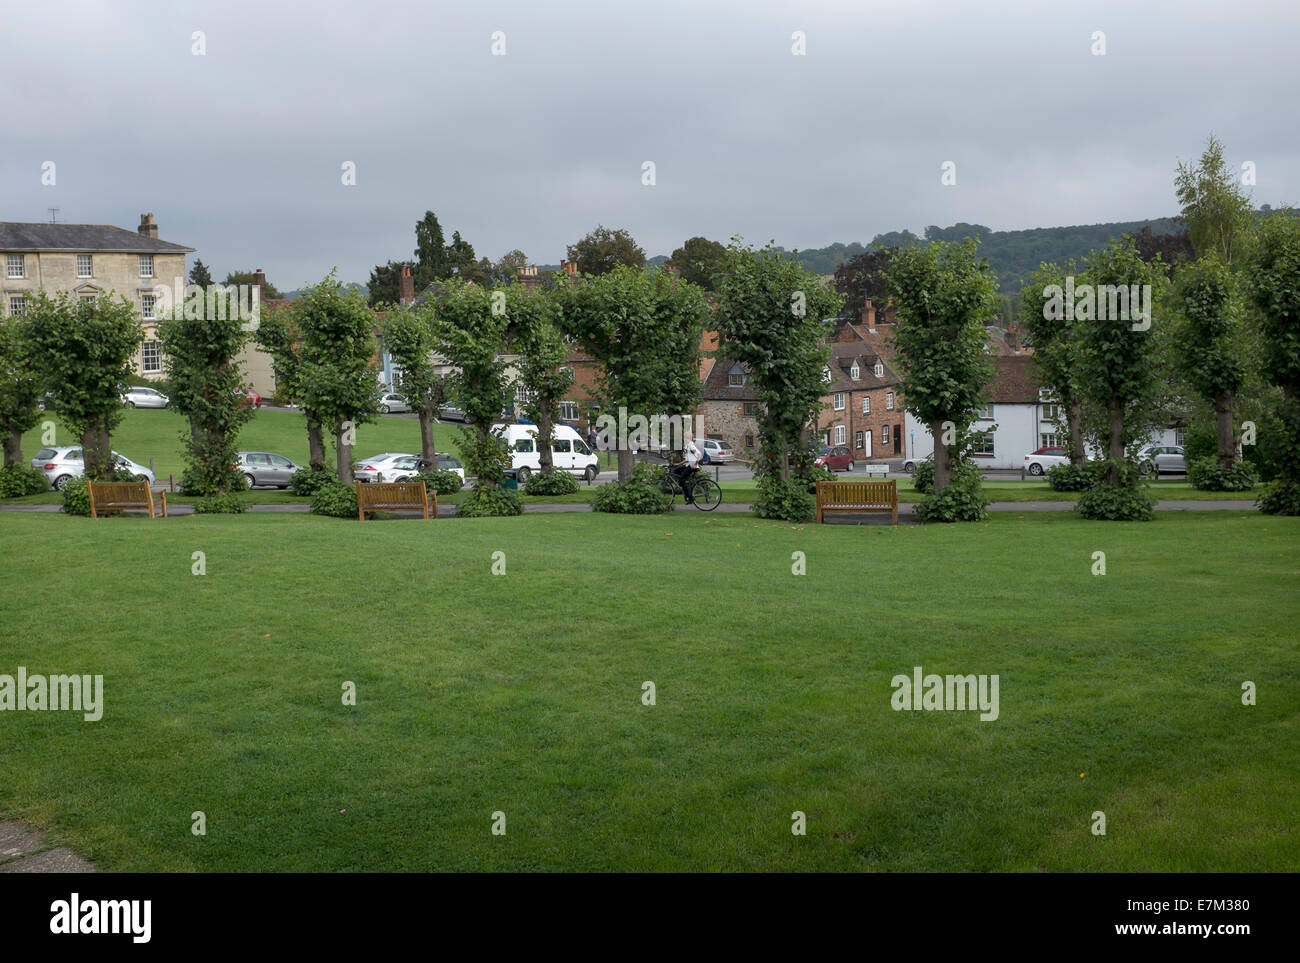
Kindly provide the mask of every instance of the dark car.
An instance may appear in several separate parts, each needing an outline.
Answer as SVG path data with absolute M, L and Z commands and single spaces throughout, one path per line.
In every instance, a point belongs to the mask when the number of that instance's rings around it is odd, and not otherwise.
M 833 471 L 854 471 L 854 456 L 852 450 L 845 445 L 830 447 L 823 447 L 818 450 L 815 465 L 823 466 Z

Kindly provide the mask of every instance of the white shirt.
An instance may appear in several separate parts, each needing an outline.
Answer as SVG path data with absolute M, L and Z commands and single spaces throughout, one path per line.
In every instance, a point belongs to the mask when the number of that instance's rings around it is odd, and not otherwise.
M 697 468 L 702 458 L 702 454 L 692 441 L 688 441 L 687 445 L 684 451 L 687 465 L 691 468 Z

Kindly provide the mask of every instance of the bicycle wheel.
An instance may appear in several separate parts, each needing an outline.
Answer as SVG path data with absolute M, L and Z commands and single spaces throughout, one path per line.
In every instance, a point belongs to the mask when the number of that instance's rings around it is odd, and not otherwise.
M 695 506 L 702 511 L 712 511 L 722 502 L 722 492 L 720 486 L 711 479 L 703 478 L 697 478 L 694 482 L 692 492 Z
M 663 493 L 669 495 L 670 499 L 670 505 L 679 491 L 679 487 L 674 476 L 667 473 L 662 478 L 660 484 L 660 488 Z

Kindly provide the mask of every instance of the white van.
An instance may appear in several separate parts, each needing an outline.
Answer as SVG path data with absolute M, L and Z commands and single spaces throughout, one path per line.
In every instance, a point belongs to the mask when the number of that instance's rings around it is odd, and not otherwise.
M 554 468 L 584 477 L 587 481 L 594 481 L 599 472 L 599 460 L 574 428 L 563 424 L 555 424 L 552 429 L 552 460 Z M 517 481 L 524 484 L 532 473 L 540 470 L 541 464 L 536 442 L 537 426 L 520 424 L 499 424 L 492 427 L 493 434 L 504 439 L 508 444 L 510 455 L 510 467 L 517 470 Z

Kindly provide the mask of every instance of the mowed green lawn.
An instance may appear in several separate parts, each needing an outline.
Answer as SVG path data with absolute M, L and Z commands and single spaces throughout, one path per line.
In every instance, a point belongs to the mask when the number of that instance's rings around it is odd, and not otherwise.
M 0 712 L 0 812 L 40 825 L 106 870 L 296 871 L 553 870 L 904 870 L 1275 871 L 1300 869 L 1295 777 L 1300 768 L 1300 520 L 1223 512 L 1167 515 L 1150 524 L 1088 523 L 1066 514 L 1002 513 L 985 523 L 953 526 L 794 526 L 735 516 L 629 517 L 541 514 L 508 519 L 354 522 L 290 514 L 101 520 L 0 512 L 0 671 L 103 673 L 106 707 L 100 723 L 70 712 Z M 1000 718 L 982 723 L 974 712 L 894 712 L 890 680 L 920 664 L 926 672 L 999 675 Z M 1242 682 L 1258 686 L 1258 705 L 1241 705 Z M 806 813 L 807 836 L 791 835 L 793 811 Z M 206 813 L 207 837 L 191 834 L 193 812 Z M 793 552 L 805 553 L 807 576 L 791 574 Z M 346 681 L 356 682 L 357 706 L 341 704 Z M 657 705 L 642 705 L 643 682 L 656 684 Z M 1107 575 L 1091 575 L 1096 551 L 1106 552 Z M 1106 836 L 1090 832 L 1095 811 L 1106 813 Z M 491 834 L 493 812 L 505 813 L 506 835 Z M 205 553 L 207 575 L 190 574 L 197 551 Z M 506 575 L 491 574 L 495 552 L 504 552 Z

